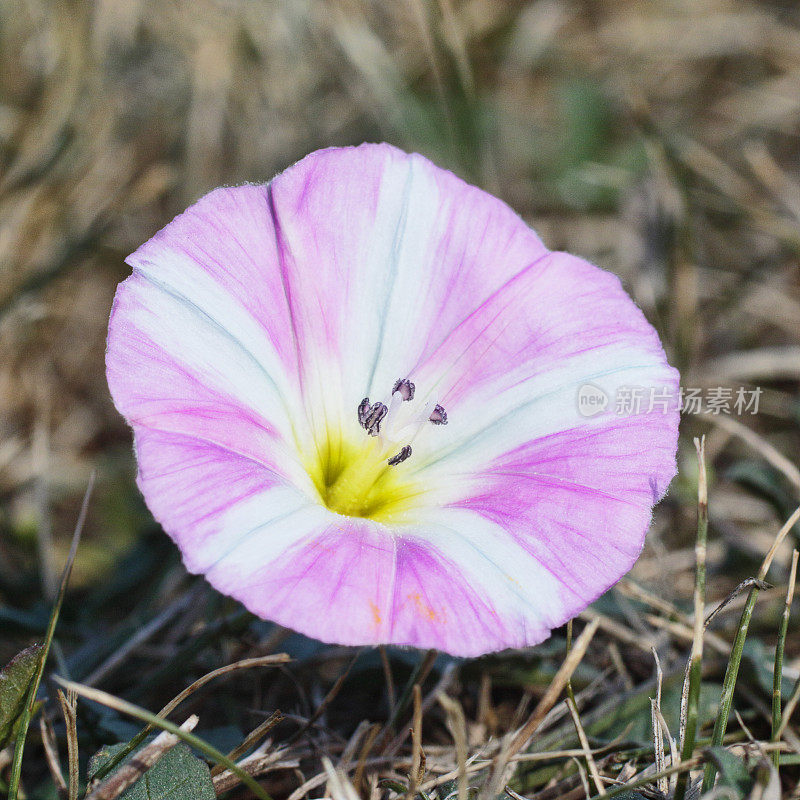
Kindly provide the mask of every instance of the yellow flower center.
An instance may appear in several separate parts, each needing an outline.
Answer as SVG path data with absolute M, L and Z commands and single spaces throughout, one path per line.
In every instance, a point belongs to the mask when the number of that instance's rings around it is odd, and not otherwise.
M 376 437 L 363 436 L 353 441 L 347 441 L 340 432 L 328 430 L 322 441 L 318 442 L 317 449 L 306 460 L 306 467 L 323 504 L 332 511 L 342 515 L 366 518 L 385 523 L 396 523 L 404 518 L 424 489 L 420 483 L 409 478 L 408 470 L 404 464 L 390 465 L 387 460 L 397 451 L 397 447 L 390 445 Z

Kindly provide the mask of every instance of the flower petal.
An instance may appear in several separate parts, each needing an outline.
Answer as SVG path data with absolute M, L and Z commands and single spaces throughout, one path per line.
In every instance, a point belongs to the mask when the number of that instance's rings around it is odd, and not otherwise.
M 669 415 L 640 415 L 606 420 L 606 424 L 563 431 L 538 438 L 492 461 L 480 474 L 464 477 L 465 491 L 435 517 L 454 529 L 462 531 L 477 524 L 463 521 L 474 515 L 493 529 L 495 536 L 482 535 L 473 545 L 493 558 L 506 547 L 509 557 L 496 569 L 495 583 L 501 578 L 547 590 L 532 601 L 548 628 L 557 627 L 576 615 L 622 577 L 638 558 L 651 520 L 651 506 L 661 498 L 674 472 L 674 419 Z M 475 574 L 476 589 L 493 574 L 482 569 Z M 458 563 L 463 573 L 475 559 L 468 554 Z M 513 603 L 519 612 L 525 611 L 518 603 Z M 499 590 L 487 590 L 494 597 Z
M 570 255 L 552 253 L 484 303 L 460 329 L 454 332 L 415 377 L 424 384 L 423 374 L 438 375 L 450 421 L 447 432 L 436 431 L 409 467 L 424 484 L 433 486 L 448 527 L 464 530 L 464 510 L 495 526 L 495 538 L 481 537 L 474 544 L 491 555 L 499 550 L 496 539 L 505 537 L 515 553 L 495 574 L 495 587 L 486 592 L 496 598 L 504 578 L 521 584 L 544 569 L 548 577 L 550 607 L 540 598 L 545 624 L 552 628 L 570 619 L 628 572 L 640 552 L 651 520 L 651 508 L 663 496 L 675 472 L 679 393 L 677 372 L 669 366 L 655 332 L 612 276 Z M 590 385 L 609 401 L 604 411 L 585 417 L 578 404 L 580 387 Z M 641 406 L 619 414 L 613 399 L 625 386 L 641 389 Z M 663 404 L 650 408 L 650 390 L 661 393 Z M 493 573 L 481 570 L 474 577 L 476 589 Z M 466 553 L 458 562 L 464 573 L 475 559 Z M 467 368 L 451 368 L 460 358 Z
M 291 418 L 291 392 L 281 371 L 271 372 L 259 361 L 266 343 L 246 341 L 252 321 L 244 312 L 226 307 L 226 295 L 220 295 L 214 318 L 189 301 L 137 272 L 118 287 L 109 328 L 107 351 L 107 375 L 114 402 L 136 430 L 142 428 L 181 433 L 262 462 L 291 481 L 309 483 L 296 452 L 297 423 Z
M 463 465 L 468 463 L 481 464 L 534 438 L 565 430 L 589 428 L 616 414 L 613 399 L 623 386 L 665 391 L 669 399 L 667 411 L 673 423 L 677 420 L 678 373 L 668 365 L 656 332 L 623 290 L 617 277 L 565 253 L 549 253 L 480 304 L 412 373 L 420 386 L 435 386 L 438 399 L 448 409 L 449 428 L 415 464 L 418 470 L 451 458 Z M 610 402 L 604 413 L 591 417 L 583 416 L 578 404 L 580 387 L 589 384 L 603 392 Z M 647 395 L 641 411 L 649 411 Z
M 328 513 L 267 465 L 195 437 L 140 427 L 136 433 L 136 450 L 139 472 L 137 482 L 152 512 L 180 548 L 187 568 L 193 572 L 206 573 L 219 563 L 238 557 L 247 540 L 257 540 L 260 560 L 273 558 L 305 530 L 299 521 L 309 515 L 316 519 Z
M 468 656 L 543 640 L 550 628 L 540 621 L 538 604 L 532 615 L 530 606 L 517 606 L 510 617 L 505 606 L 502 614 L 495 606 L 498 596 L 492 585 L 470 583 L 471 570 L 467 571 L 436 543 L 427 540 L 431 529 L 424 531 L 425 538 L 415 538 L 410 530 L 400 534 L 368 519 L 323 520 L 270 564 L 259 563 L 243 551 L 239 557 L 227 559 L 208 572 L 208 579 L 218 588 L 234 596 L 255 613 L 325 641 L 359 645 L 381 642 L 440 649 L 455 655 Z M 542 584 L 536 584 L 536 593 L 542 592 Z M 471 515 L 474 527 L 479 517 Z
M 313 153 L 276 178 L 270 186 L 271 208 L 280 246 L 281 263 L 307 382 L 332 389 L 324 398 L 329 407 L 341 397 L 341 405 L 330 412 L 349 419 L 362 396 L 386 397 L 397 379 L 409 375 L 475 307 L 548 251 L 536 235 L 505 204 L 416 155 L 409 155 L 387 145 L 363 145 L 357 148 L 330 149 Z

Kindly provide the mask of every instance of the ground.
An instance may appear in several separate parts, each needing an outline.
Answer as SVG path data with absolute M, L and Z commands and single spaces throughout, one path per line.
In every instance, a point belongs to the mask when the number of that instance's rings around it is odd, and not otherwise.
M 758 568 L 798 501 L 800 341 L 800 168 L 797 157 L 800 110 L 800 12 L 792 2 L 709 0 L 397 0 L 169 2 L 165 0 L 1 0 L 0 5 L 0 593 L 0 665 L 44 637 L 82 498 L 93 470 L 97 481 L 46 669 L 24 755 L 21 785 L 29 798 L 54 796 L 39 720 L 51 731 L 67 776 L 67 726 L 53 675 L 94 686 L 155 713 L 201 675 L 239 660 L 288 653 L 292 663 L 262 664 L 214 679 L 189 697 L 171 718 L 200 717 L 194 733 L 226 754 L 279 708 L 284 717 L 269 730 L 261 784 L 274 798 L 348 795 L 350 784 L 324 769 L 326 757 L 363 796 L 431 790 L 470 756 L 470 784 L 488 792 L 508 786 L 526 798 L 577 798 L 596 791 L 591 761 L 607 779 L 631 781 L 662 758 L 654 741 L 650 698 L 656 698 L 656 651 L 663 677 L 659 703 L 671 735 L 677 738 L 681 688 L 692 641 L 698 465 L 693 438 L 705 434 L 710 518 L 706 601 L 709 611 Z M 533 225 L 550 248 L 571 250 L 616 273 L 659 332 L 686 389 L 695 389 L 705 405 L 683 414 L 678 475 L 656 513 L 644 553 L 631 574 L 574 623 L 575 637 L 600 620 L 570 683 L 594 759 L 587 758 L 562 693 L 506 773 L 491 776 L 507 735 L 529 720 L 565 660 L 567 630 L 529 651 L 468 661 L 401 650 L 353 650 L 324 646 L 257 620 L 185 572 L 172 544 L 152 520 L 135 487 L 129 432 L 110 402 L 103 369 L 105 333 L 114 286 L 128 273 L 123 258 L 199 195 L 219 184 L 264 180 L 316 147 L 380 139 L 420 152 L 505 199 Z M 774 658 L 796 531 L 789 530 L 755 605 L 736 685 L 727 741 L 770 740 Z M 705 636 L 697 756 L 725 758 L 708 746 L 730 653 L 748 594 L 745 590 L 712 621 Z M 126 741 L 140 728 L 129 714 L 80 700 L 77 707 L 78 761 L 84 782 L 88 758 L 102 746 Z M 779 774 L 783 796 L 798 796 L 796 725 L 789 720 Z M 790 620 L 783 664 L 784 704 L 800 674 L 800 640 Z M 733 406 L 738 389 L 760 389 L 758 413 Z M 752 743 L 738 793 L 765 755 Z M 217 775 L 216 791 L 248 792 L 235 777 Z M 9 784 L 13 749 L 0 750 L 0 783 Z

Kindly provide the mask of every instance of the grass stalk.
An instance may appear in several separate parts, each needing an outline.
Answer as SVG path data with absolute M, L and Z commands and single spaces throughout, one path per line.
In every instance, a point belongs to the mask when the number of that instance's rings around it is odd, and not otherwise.
M 146 723 L 150 726 L 159 728 L 172 734 L 200 752 L 209 759 L 231 771 L 261 800 L 272 800 L 270 796 L 255 779 L 223 753 L 199 737 L 182 727 L 147 710 L 102 691 L 54 676 L 54 680 L 60 685 L 82 697 L 101 704 Z
M 705 437 L 693 440 L 697 451 L 699 469 L 698 476 L 698 501 L 697 534 L 695 549 L 696 559 L 696 576 L 694 594 L 694 615 L 693 640 L 689 673 L 689 683 L 686 712 L 686 722 L 681 755 L 681 761 L 688 761 L 693 757 L 698 723 L 698 711 L 702 674 L 704 619 L 706 580 L 706 561 L 708 518 L 707 476 L 705 458 Z M 684 800 L 689 776 L 689 772 L 681 772 L 678 776 L 675 792 L 675 800 Z
M 771 741 L 778 741 L 780 737 L 781 725 L 782 688 L 783 660 L 790 613 L 794 595 L 798 561 L 798 550 L 794 549 L 787 592 L 776 649 L 774 664 L 772 710 L 772 720 Z M 772 753 L 773 764 L 777 770 L 780 765 L 780 754 L 777 750 Z
M 566 633 L 566 657 L 568 657 L 572 648 L 573 636 L 573 620 L 569 620 L 567 624 Z M 577 705 L 570 677 L 567 681 L 565 688 L 567 696 L 577 709 Z
M 784 732 L 788 725 L 792 715 L 800 699 L 800 678 L 798 678 L 794 686 L 789 699 L 783 709 L 781 722 L 778 734 L 778 738 L 782 737 Z
M 68 800 L 77 800 L 79 788 L 79 755 L 76 710 L 77 699 L 73 692 L 66 696 L 59 689 L 58 696 L 65 722 L 68 751 L 69 777 L 68 794 Z
M 566 701 L 567 707 L 572 718 L 587 765 L 590 774 L 597 791 L 598 796 L 605 796 L 606 794 L 602 778 L 590 748 L 587 736 L 580 720 L 580 717 L 573 699 L 568 697 Z
M 400 717 L 411 701 L 413 689 L 416 684 L 422 685 L 433 666 L 438 655 L 438 651 L 432 649 L 427 651 L 413 669 L 381 734 L 378 741 L 380 746 L 385 746 L 392 730 L 394 730 Z
M 159 711 L 158 718 L 166 717 L 186 699 L 199 689 L 214 679 L 242 670 L 265 666 L 278 665 L 286 663 L 291 660 L 287 654 L 274 654 L 265 656 L 245 659 L 212 671 L 195 681 L 175 697 Z M 128 744 L 105 763 L 95 774 L 95 778 L 99 780 L 103 778 L 116 768 L 127 756 L 143 743 L 153 728 L 153 724 L 149 724 L 133 737 Z
M 481 796 L 483 799 L 497 797 L 502 790 L 504 770 L 513 757 L 524 748 L 555 704 L 578 665 L 582 660 L 599 625 L 600 620 L 595 618 L 584 629 L 575 642 L 564 662 L 556 673 L 547 689 L 525 724 L 515 734 L 510 734 L 494 759 L 491 772 Z
M 77 522 L 74 530 L 70 548 L 62 574 L 58 593 L 51 612 L 43 646 L 40 652 L 35 672 L 30 684 L 24 709 L 20 717 L 17 737 L 13 756 L 8 794 L 8 800 L 17 800 L 21 775 L 22 761 L 26 737 L 35 707 L 36 698 L 52 643 L 56 626 L 65 595 L 85 521 L 96 475 L 92 472 L 85 492 Z
M 760 589 L 756 585 L 750 590 L 747 601 L 742 613 L 724 678 L 720 704 L 712 735 L 712 746 L 721 746 L 727 727 L 727 722 L 730 714 L 737 677 L 747 633 L 757 597 Z M 763 561 L 757 577 L 758 581 L 763 581 L 770 567 L 778 548 L 788 533 L 800 518 L 800 507 L 798 507 L 777 534 L 772 546 Z M 706 763 L 701 793 L 709 792 L 713 785 L 717 769 L 713 763 Z
M 257 745 L 260 741 L 264 739 L 269 731 L 283 720 L 285 716 L 277 709 L 270 717 L 250 732 L 240 744 L 227 754 L 232 761 L 237 761 L 249 750 Z M 221 773 L 225 770 L 219 765 L 216 765 L 211 771 L 212 778 Z

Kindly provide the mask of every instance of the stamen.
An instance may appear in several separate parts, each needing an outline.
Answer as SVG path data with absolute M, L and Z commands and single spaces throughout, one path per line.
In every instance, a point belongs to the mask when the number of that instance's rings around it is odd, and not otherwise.
M 413 400 L 415 392 L 415 384 L 407 379 L 398 379 L 394 385 L 392 392 L 393 395 L 399 392 L 403 401 L 409 401 Z
M 377 402 L 370 407 L 362 424 L 370 436 L 377 436 L 380 432 L 380 425 L 388 411 L 387 405 Z
M 390 401 L 388 408 L 388 412 L 382 423 L 384 430 L 388 431 L 392 429 L 394 425 L 394 420 L 397 416 L 403 402 L 403 398 L 401 392 L 393 392 Z
M 406 445 L 394 456 L 388 459 L 388 465 L 394 466 L 399 464 L 406 460 L 410 457 L 412 453 L 412 449 L 410 445 Z
M 436 404 L 429 417 L 429 421 L 436 425 L 446 425 L 448 421 L 445 409 L 440 404 Z
M 370 409 L 370 405 L 369 398 L 365 397 L 361 402 L 358 407 L 358 412 L 357 410 L 359 426 L 365 427 L 366 419 Z
M 387 450 L 399 441 L 412 442 L 428 422 L 437 425 L 447 425 L 448 419 L 444 407 L 431 400 L 415 412 L 405 414 L 400 410 L 405 401 L 413 400 L 415 393 L 415 384 L 406 378 L 395 381 L 388 406 L 382 402 L 370 403 L 369 397 L 365 397 L 358 406 L 357 413 L 359 423 L 372 437 L 380 437 L 380 447 Z M 410 445 L 406 446 L 388 462 L 392 465 L 400 463 L 410 456 Z

